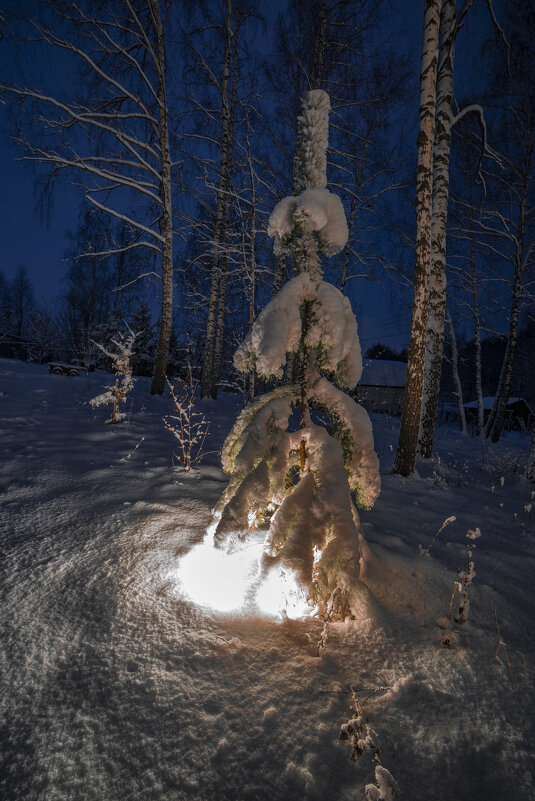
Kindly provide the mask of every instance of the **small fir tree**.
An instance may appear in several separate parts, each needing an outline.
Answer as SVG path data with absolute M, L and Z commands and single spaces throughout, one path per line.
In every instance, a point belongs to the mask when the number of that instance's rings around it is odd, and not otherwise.
M 360 377 L 362 364 L 356 321 L 349 302 L 334 286 L 322 280 L 321 255 L 336 255 L 346 244 L 348 232 L 342 201 L 326 188 L 326 158 L 330 101 L 325 91 L 310 90 L 303 103 L 296 161 L 300 194 L 280 200 L 269 219 L 268 232 L 274 239 L 275 254 L 292 256 L 297 274 L 268 303 L 234 357 L 235 368 L 245 373 L 255 369 L 262 378 L 281 379 L 286 362 L 292 360 L 294 381 L 259 397 L 242 411 L 225 442 L 222 455 L 223 467 L 232 478 L 216 510 L 215 543 L 221 545 L 232 532 L 244 538 L 254 529 L 266 530 L 265 570 L 278 564 L 292 568 L 323 616 L 334 619 L 356 614 L 360 552 L 356 504 L 370 508 L 379 493 L 380 482 L 371 426 L 367 413 L 343 390 L 353 388 Z
M 94 408 L 104 405 L 112 404 L 112 416 L 105 422 L 114 424 L 120 422 L 126 415 L 119 411 L 119 404 L 124 401 L 133 387 L 134 380 L 132 376 L 131 360 L 132 356 L 132 350 L 137 334 L 130 331 L 128 335 L 121 334 L 111 341 L 116 350 L 114 351 L 108 350 L 102 345 L 96 342 L 94 343 L 111 361 L 116 378 L 115 384 L 105 387 L 106 391 L 98 396 L 90 400 L 90 404 Z

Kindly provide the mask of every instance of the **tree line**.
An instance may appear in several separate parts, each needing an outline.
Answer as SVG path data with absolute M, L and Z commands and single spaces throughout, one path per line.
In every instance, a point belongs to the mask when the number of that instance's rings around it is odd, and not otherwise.
M 405 123 L 417 106 L 411 56 L 402 25 L 383 0 L 289 0 L 275 19 L 269 4 L 256 0 L 169 2 L 162 0 L 103 0 L 75 4 L 52 0 L 30 6 L 35 15 L 23 14 L 14 1 L 5 13 L 3 46 L 8 39 L 36 57 L 70 65 L 71 78 L 58 83 L 48 72 L 37 82 L 16 74 L 2 85 L 2 98 L 13 101 L 14 135 L 21 156 L 32 164 L 45 194 L 57 179 L 74 183 L 83 199 L 78 230 L 73 233 L 61 306 L 61 340 L 79 353 L 104 330 L 141 313 L 140 300 L 153 298 L 152 393 L 162 393 L 170 354 L 179 360 L 186 353 L 198 371 L 203 395 L 215 398 L 221 387 L 236 382 L 231 359 L 258 312 L 298 269 L 295 253 L 272 251 L 266 228 L 268 214 L 280 197 L 298 193 L 303 142 L 297 137 L 301 100 L 309 89 L 322 89 L 331 96 L 332 112 L 328 161 L 329 182 L 342 197 L 349 230 L 347 245 L 325 263 L 325 278 L 354 299 L 363 280 L 393 282 L 400 299 L 414 293 L 406 394 L 395 470 L 411 473 L 416 453 L 431 454 L 445 355 L 461 409 L 463 390 L 456 336 L 474 341 L 473 368 L 480 431 L 498 438 L 512 388 L 518 336 L 533 305 L 533 147 L 534 125 L 533 17 L 527 2 L 425 0 L 416 171 L 415 129 Z M 485 423 L 482 403 L 485 341 L 506 328 L 507 335 L 492 414 Z M 249 398 L 255 397 L 255 373 L 248 378 Z

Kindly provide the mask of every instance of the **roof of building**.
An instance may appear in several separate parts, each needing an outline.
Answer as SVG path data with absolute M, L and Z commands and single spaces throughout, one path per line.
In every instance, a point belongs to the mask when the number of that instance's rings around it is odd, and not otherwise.
M 483 408 L 486 410 L 492 410 L 495 400 L 495 396 L 483 397 Z M 518 403 L 523 403 L 531 410 L 529 405 L 524 398 L 516 397 L 509 397 L 508 407 L 514 405 Z M 474 400 L 463 404 L 465 408 L 478 408 L 478 401 Z
M 405 387 L 406 379 L 407 364 L 403 362 L 387 360 L 371 359 L 365 359 L 363 362 L 363 370 L 359 385 L 363 386 L 374 386 Z

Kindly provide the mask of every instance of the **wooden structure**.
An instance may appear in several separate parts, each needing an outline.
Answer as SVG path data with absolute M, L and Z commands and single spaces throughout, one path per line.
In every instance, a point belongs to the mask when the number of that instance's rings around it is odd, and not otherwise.
M 363 361 L 363 370 L 361 378 L 354 391 L 355 398 L 367 411 L 380 412 L 392 415 L 401 415 L 406 378 L 407 364 L 403 362 L 386 360 L 368 359 Z
M 505 429 L 511 429 L 530 430 L 532 424 L 535 418 L 533 411 L 525 399 L 517 397 L 511 397 L 507 406 L 505 425 Z M 475 423 L 477 419 L 478 406 L 477 399 L 464 404 L 467 420 L 470 423 Z M 486 423 L 486 421 L 494 404 L 495 398 L 491 396 L 483 398 L 484 412 L 484 418 Z

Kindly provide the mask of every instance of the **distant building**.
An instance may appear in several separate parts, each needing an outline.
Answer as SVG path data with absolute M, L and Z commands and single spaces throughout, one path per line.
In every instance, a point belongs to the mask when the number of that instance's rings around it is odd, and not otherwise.
M 533 412 L 525 399 L 516 397 L 511 397 L 507 406 L 506 413 L 505 427 L 525 430 L 529 430 L 534 418 Z M 467 420 L 467 422 L 477 422 L 478 403 L 476 399 L 464 404 Z M 486 421 L 494 404 L 495 398 L 492 396 L 483 398 L 484 414 L 484 419 Z
M 368 359 L 363 361 L 363 369 L 362 376 L 354 391 L 355 399 L 368 411 L 381 412 L 393 415 L 401 415 L 406 379 L 407 364 L 403 362 L 377 359 Z

